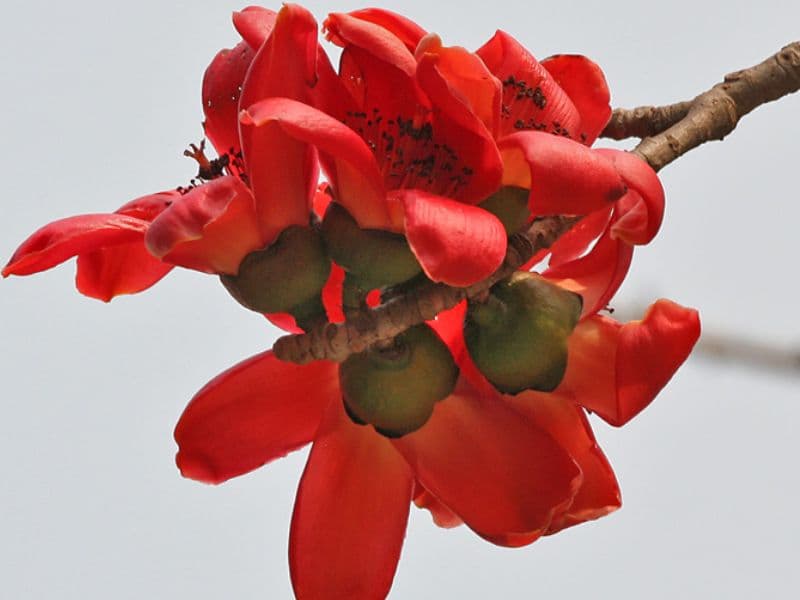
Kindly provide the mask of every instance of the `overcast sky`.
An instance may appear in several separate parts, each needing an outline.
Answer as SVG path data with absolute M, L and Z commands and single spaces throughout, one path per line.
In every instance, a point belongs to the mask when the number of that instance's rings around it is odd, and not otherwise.
M 15 599 L 290 599 L 286 554 L 291 506 L 306 454 L 300 451 L 255 473 L 215 488 L 182 479 L 174 465 L 173 426 L 190 396 L 219 371 L 272 344 L 276 331 L 232 301 L 215 278 L 187 271 L 176 272 L 147 293 L 103 304 L 76 294 L 73 263 L 35 277 L 0 281 L 1 398 L 0 441 L 0 596 Z M 619 513 L 514 551 L 495 547 L 465 529 L 438 530 L 426 512 L 414 510 L 391 598 L 632 599 L 787 598 L 800 587 L 797 444 L 800 378 L 692 359 L 645 413 L 620 431 L 596 422 L 598 435 L 620 479 L 625 504 Z M 0 162 L 4 171 L 0 247 L 3 263 L 30 232 L 49 221 L 72 214 L 110 211 L 133 197 L 185 183 L 194 172 L 181 151 L 201 135 L 200 81 L 205 66 L 218 49 L 238 41 L 228 16 L 243 5 L 227 1 L 59 3 L 5 0 L 0 29 Z M 800 95 L 756 110 L 727 140 L 697 149 L 662 172 L 668 203 L 664 229 L 652 245 L 639 249 L 618 303 L 646 303 L 663 295 L 700 309 L 705 328 L 746 334 L 774 344 L 800 343 L 796 238 L 800 212 L 796 142 L 800 136 Z M 515 35 L 538 57 L 567 52 L 587 53 L 605 69 L 615 107 L 690 99 L 730 71 L 756 63 L 800 35 L 800 2 L 699 2 L 464 2 L 384 2 L 441 35 L 445 43 L 477 48 L 500 27 Z M 360 7 L 355 3 L 308 2 L 320 21 L 328 11 Z

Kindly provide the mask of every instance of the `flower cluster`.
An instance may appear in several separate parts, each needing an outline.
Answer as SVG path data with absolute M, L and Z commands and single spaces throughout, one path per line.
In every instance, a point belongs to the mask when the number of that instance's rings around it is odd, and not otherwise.
M 301 6 L 285 5 L 278 13 L 253 6 L 233 15 L 241 42 L 217 54 L 205 73 L 202 90 L 206 134 L 219 156 L 209 161 L 202 145 L 190 152 L 201 168 L 191 185 L 138 198 L 112 213 L 75 216 L 50 223 L 25 240 L 3 271 L 3 276 L 35 274 L 77 256 L 77 289 L 101 301 L 150 288 L 175 266 L 216 274 L 237 301 L 294 333 L 344 319 L 431 281 L 464 288 L 489 277 L 504 263 L 509 237 L 542 217 L 566 214 L 582 218 L 552 246 L 487 292 L 337 364 L 323 359 L 302 365 L 285 362 L 266 350 L 214 378 L 192 399 L 176 427 L 177 464 L 185 477 L 218 484 L 314 442 L 297 495 L 290 537 L 290 574 L 298 598 L 382 598 L 388 593 L 400 553 L 411 501 L 430 510 L 436 523 L 447 528 L 463 523 L 492 543 L 515 547 L 618 509 L 621 496 L 612 469 L 596 443 L 586 413 L 593 412 L 612 425 L 622 426 L 649 404 L 688 355 L 700 332 L 697 313 L 664 299 L 652 305 L 642 320 L 623 324 L 601 314 L 627 274 L 634 247 L 653 240 L 663 217 L 664 194 L 656 175 L 645 162 L 626 152 L 590 148 L 610 118 L 609 93 L 601 70 L 584 56 L 560 55 L 539 62 L 511 36 L 499 31 L 476 52 L 449 46 L 404 17 L 375 8 L 328 16 L 323 25 L 327 39 L 342 49 L 337 71 L 320 45 L 316 20 Z

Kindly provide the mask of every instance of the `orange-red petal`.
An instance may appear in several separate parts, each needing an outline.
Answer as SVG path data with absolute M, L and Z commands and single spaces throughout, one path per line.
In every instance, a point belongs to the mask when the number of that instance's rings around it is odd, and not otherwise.
M 93 251 L 80 254 L 77 259 L 76 284 L 78 291 L 84 295 L 107 302 L 119 295 L 137 293 L 147 289 L 159 281 L 171 271 L 174 266 L 163 262 L 151 255 L 147 249 L 142 238 L 134 242 L 101 248 Z
M 630 244 L 640 245 L 649 243 L 656 235 L 663 220 L 665 202 L 664 191 L 656 172 L 644 161 L 631 153 L 612 149 L 598 149 L 597 152 L 610 159 L 628 187 L 628 193 L 619 200 L 615 212 L 615 220 L 611 228 L 612 237 L 622 240 Z
M 111 214 L 92 214 L 70 217 L 52 222 L 36 231 L 20 245 L 2 271 L 3 278 L 12 275 L 29 275 L 49 269 L 77 255 L 106 247 L 135 242 L 141 242 L 150 223 L 145 220 L 127 215 L 115 213 Z
M 341 203 L 363 228 L 385 228 L 389 226 L 389 218 L 384 195 L 382 180 L 371 151 L 358 134 L 337 120 L 310 106 L 293 100 L 282 98 L 269 98 L 250 107 L 240 115 L 244 138 L 248 137 L 250 130 L 269 129 L 279 129 L 288 137 L 304 144 L 315 146 L 326 158 L 328 174 L 335 191 L 337 201 Z M 274 174 L 272 184 L 281 187 L 276 180 L 289 182 L 284 187 L 293 186 L 293 178 L 303 175 L 294 172 L 291 165 L 285 165 L 282 171 Z M 281 146 L 274 145 L 275 159 L 281 156 Z
M 149 251 L 166 262 L 208 273 L 236 274 L 241 261 L 248 253 L 267 245 L 259 232 L 252 195 L 249 190 L 236 176 L 225 176 L 194 188 L 176 201 L 153 221 L 144 239 Z
M 335 597 L 356 600 L 382 600 L 389 592 L 404 538 L 414 482 L 408 466 L 385 438 L 377 434 L 370 427 L 355 425 L 344 413 L 341 401 L 337 399 L 329 406 L 312 449 L 298 490 L 291 527 L 289 556 L 291 577 L 296 597 L 301 600 L 312 600 Z
M 570 455 L 580 468 L 582 475 L 581 485 L 573 502 L 566 510 L 555 517 L 546 533 L 551 534 L 571 526 L 607 515 L 621 506 L 620 490 L 611 466 L 597 443 L 584 411 L 568 396 L 552 393 L 526 391 L 514 397 L 506 396 L 505 400 L 535 424 L 549 433 Z
M 350 12 L 348 15 L 380 26 L 389 31 L 403 43 L 409 51 L 413 53 L 419 42 L 426 34 L 427 32 L 414 22 L 403 16 L 388 10 L 377 8 L 367 8 Z
M 480 208 L 418 190 L 399 190 L 392 195 L 403 204 L 405 219 L 405 233 L 409 244 L 429 279 L 451 285 L 465 287 L 484 279 L 500 267 L 504 259 L 507 243 L 506 232 L 501 222 L 492 214 Z
M 536 131 L 526 131 L 507 136 L 499 143 L 504 162 L 503 184 L 530 189 L 529 207 L 535 216 L 571 214 L 584 215 L 607 206 L 623 196 L 627 188 L 610 159 L 603 155 L 567 138 Z
M 270 351 L 247 359 L 219 375 L 200 390 L 187 406 L 175 429 L 175 439 L 179 447 L 176 462 L 183 476 L 207 483 L 217 484 L 251 471 L 304 445 L 312 440 L 320 424 L 325 407 L 332 401 L 338 402 L 338 369 L 334 363 L 319 360 L 302 366 L 278 360 Z
M 610 94 L 606 80 L 600 67 L 585 56 L 577 55 L 556 55 L 543 60 L 541 64 L 569 97 L 577 109 L 580 116 L 580 129 L 572 137 L 588 146 L 592 145 L 606 125 L 611 115 Z
M 205 116 L 204 129 L 206 135 L 220 155 L 227 153 L 235 155 L 241 151 L 238 129 L 238 120 L 239 102 L 243 81 L 255 55 L 253 48 L 245 42 L 241 42 L 232 49 L 224 49 L 219 52 L 208 66 L 203 77 L 202 90 L 203 111 Z
M 495 35 L 483 46 L 477 52 L 488 68 L 503 83 L 503 102 L 502 119 L 499 131 L 499 138 L 521 130 L 531 129 L 569 136 L 578 141 L 579 135 L 580 116 L 574 104 L 544 67 L 515 39 L 503 31 L 497 31 Z
M 257 6 L 249 6 L 240 11 L 233 12 L 232 18 L 234 26 L 245 42 L 247 42 L 254 51 L 257 51 L 269 36 L 273 28 L 278 14 L 272 10 Z
M 633 247 L 627 243 L 613 239 L 607 231 L 600 238 L 588 254 L 574 260 L 561 263 L 543 272 L 545 277 L 563 287 L 581 295 L 583 302 L 582 317 L 594 314 L 606 307 L 621 285 L 630 267 L 633 254 Z
M 497 396 L 489 397 L 477 393 L 462 381 L 452 395 L 437 404 L 431 418 L 422 429 L 392 441 L 409 463 L 420 484 L 480 535 L 498 544 L 513 546 L 530 543 L 530 532 L 544 533 L 552 519 L 571 503 L 580 483 L 580 471 L 571 458 L 549 434 L 527 422 Z
M 697 311 L 679 305 L 663 298 L 652 305 L 641 320 L 623 324 L 606 317 L 594 316 L 580 323 L 569 339 L 569 359 L 566 373 L 559 390 L 573 395 L 578 403 L 597 414 L 612 425 L 621 426 L 633 418 L 651 402 L 689 355 L 700 334 L 700 323 Z

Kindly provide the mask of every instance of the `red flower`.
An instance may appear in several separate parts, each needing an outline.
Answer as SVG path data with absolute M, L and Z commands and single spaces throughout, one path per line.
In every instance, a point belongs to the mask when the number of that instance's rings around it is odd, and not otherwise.
M 3 271 L 3 276 L 32 274 L 55 266 L 74 256 L 78 256 L 78 291 L 108 301 L 117 294 L 141 292 L 164 276 L 175 265 L 217 274 L 236 274 L 242 259 L 251 252 L 269 245 L 290 225 L 308 226 L 317 182 L 316 160 L 312 149 L 284 140 L 279 157 L 272 153 L 274 131 L 253 137 L 247 129 L 240 137 L 236 128 L 240 91 L 252 102 L 274 94 L 307 101 L 318 58 L 316 52 L 297 54 L 298 47 L 317 48 L 317 25 L 310 13 L 297 6 L 286 6 L 279 14 L 254 6 L 234 15 L 234 23 L 244 39 L 234 50 L 222 50 L 210 65 L 203 82 L 203 99 L 207 134 L 223 157 L 215 165 L 197 152 L 202 184 L 141 198 L 110 214 L 73 217 L 50 223 L 25 240 Z M 266 184 L 262 173 L 287 173 L 284 179 L 273 176 Z
M 583 408 L 595 411 L 610 422 L 621 425 L 648 404 L 687 356 L 700 332 L 696 312 L 666 301 L 657 302 L 642 321 L 622 325 L 602 316 L 581 323 L 570 342 L 570 372 L 556 393 L 525 392 L 514 397 L 499 395 L 470 363 L 460 336 L 463 308 L 450 311 L 432 324 L 447 340 L 464 373 L 452 395 L 437 404 L 429 421 L 418 431 L 390 440 L 367 426 L 354 424 L 344 412 L 336 364 L 320 360 L 304 366 L 281 362 L 268 352 L 252 357 L 216 377 L 191 400 L 177 426 L 175 436 L 179 449 L 177 463 L 184 476 L 215 484 L 250 471 L 308 443 L 314 442 L 298 492 L 290 536 L 290 567 L 297 598 L 326 597 L 333 593 L 350 598 L 383 598 L 388 592 L 403 541 L 410 500 L 431 510 L 437 523 L 450 526 L 463 522 L 481 536 L 500 545 L 519 546 L 578 523 L 602 516 L 620 507 L 619 491 L 611 468 L 596 443 Z

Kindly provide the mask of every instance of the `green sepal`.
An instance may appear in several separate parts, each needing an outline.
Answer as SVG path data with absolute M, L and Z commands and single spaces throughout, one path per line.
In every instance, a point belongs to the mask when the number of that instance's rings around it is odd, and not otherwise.
M 343 398 L 347 411 L 353 421 L 360 424 L 368 423 L 386 437 L 399 437 L 416 430 L 423 426 L 431 416 L 435 403 L 447 397 L 453 390 L 458 374 L 458 369 L 447 346 L 429 326 L 423 324 L 413 327 L 396 337 L 389 347 L 372 347 L 366 351 L 351 356 L 339 366 L 339 375 Z
M 568 338 L 579 320 L 582 308 L 582 299 L 578 294 L 565 290 L 537 275 L 525 272 L 517 272 L 509 278 L 496 284 L 491 290 L 488 300 L 482 302 L 470 301 L 464 324 L 464 335 L 467 348 L 475 364 L 488 380 L 501 392 L 515 394 L 524 390 L 551 391 L 558 387 L 566 370 L 568 354 L 567 349 Z
M 320 234 L 313 227 L 290 226 L 281 233 L 274 243 L 264 249 L 251 252 L 241 262 L 237 276 L 221 275 L 220 279 L 231 295 L 243 306 L 260 313 L 291 312 L 298 306 L 305 319 L 309 303 L 314 304 L 326 282 L 330 272 L 330 261 L 326 254 Z
M 414 277 L 422 271 L 404 236 L 382 230 L 362 229 L 346 210 L 336 202 L 330 202 L 320 229 L 330 257 L 346 271 L 353 274 L 362 286 L 369 290 L 400 283 Z
M 495 215 L 502 223 L 508 235 L 512 235 L 522 230 L 530 222 L 531 215 L 528 205 L 530 190 L 523 188 L 511 186 L 504 186 L 481 203 L 480 207 Z

